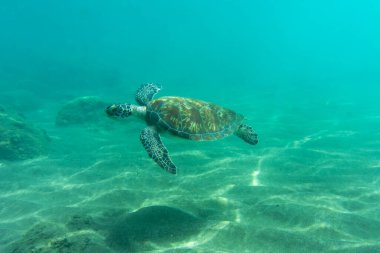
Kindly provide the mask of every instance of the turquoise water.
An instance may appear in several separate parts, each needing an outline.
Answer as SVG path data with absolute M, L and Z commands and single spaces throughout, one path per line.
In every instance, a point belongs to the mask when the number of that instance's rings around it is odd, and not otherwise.
M 28 123 L 45 130 L 50 139 L 48 152 L 28 160 L 14 161 L 0 160 L 0 252 L 331 252 L 380 252 L 380 77 L 380 32 L 380 4 L 376 1 L 163 1 L 24 1 L 2 3 L 0 10 L 0 104 L 9 110 L 22 114 Z M 166 136 L 162 138 L 179 170 L 176 176 L 164 172 L 148 157 L 139 140 L 139 133 L 145 126 L 144 122 L 130 118 L 120 122 L 104 117 L 101 122 L 60 127 L 55 124 L 58 111 L 70 100 L 85 96 L 96 96 L 108 103 L 133 102 L 135 90 L 145 82 L 156 82 L 164 87 L 157 96 L 175 95 L 202 99 L 222 105 L 245 115 L 247 124 L 252 125 L 259 135 L 259 145 L 248 145 L 235 136 L 214 142 L 195 142 Z

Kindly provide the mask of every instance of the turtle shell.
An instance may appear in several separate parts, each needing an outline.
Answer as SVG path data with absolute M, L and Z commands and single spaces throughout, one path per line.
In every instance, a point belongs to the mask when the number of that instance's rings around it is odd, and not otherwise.
M 157 126 L 164 129 L 168 130 L 172 133 L 182 137 L 194 140 L 213 140 L 223 138 L 234 133 L 244 118 L 242 115 L 238 114 L 233 111 L 215 104 L 199 100 L 179 97 L 162 97 L 149 102 L 146 115 L 148 124 Z

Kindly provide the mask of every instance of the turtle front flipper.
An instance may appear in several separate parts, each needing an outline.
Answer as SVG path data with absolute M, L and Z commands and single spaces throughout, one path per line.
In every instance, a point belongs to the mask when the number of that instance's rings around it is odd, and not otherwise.
M 160 89 L 158 86 L 152 83 L 148 83 L 150 84 L 143 84 L 137 91 L 135 97 L 136 100 L 139 105 L 143 105 L 145 106 L 151 101 L 154 96 Z
M 258 143 L 258 136 L 256 132 L 254 131 L 252 127 L 244 124 L 240 124 L 235 134 L 246 142 L 250 144 L 255 145 Z
M 171 160 L 168 151 L 162 142 L 160 137 L 157 131 L 154 127 L 145 127 L 147 128 L 143 129 L 140 135 L 140 139 L 144 147 L 148 153 L 151 158 L 162 168 L 166 170 L 168 172 L 174 174 L 176 174 L 176 167 Z

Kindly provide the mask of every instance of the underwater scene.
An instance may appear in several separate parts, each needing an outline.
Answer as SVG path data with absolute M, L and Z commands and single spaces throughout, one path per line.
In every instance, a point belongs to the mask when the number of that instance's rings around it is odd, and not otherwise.
M 115 0 L 111 1 L 88 0 L 42 1 L 1 1 L 0 13 L 0 253 L 145 252 L 296 253 L 300 252 L 363 253 L 380 253 L 380 99 L 380 3 L 374 0 L 360 1 L 286 1 L 282 0 L 250 1 Z

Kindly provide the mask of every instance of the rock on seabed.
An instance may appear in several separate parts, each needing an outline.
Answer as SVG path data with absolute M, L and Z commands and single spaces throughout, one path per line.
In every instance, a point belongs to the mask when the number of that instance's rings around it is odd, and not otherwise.
M 63 105 L 63 106 L 58 112 L 56 118 L 56 126 L 65 126 L 87 124 L 96 124 L 102 122 L 106 118 L 104 111 L 107 105 L 105 102 L 101 101 L 98 97 L 92 96 L 87 96 L 83 97 L 80 97 L 72 100 Z
M 0 160 L 6 160 L 13 161 L 34 158 L 41 155 L 45 155 L 47 153 L 49 142 L 49 137 L 43 129 L 38 128 L 27 122 L 27 120 L 21 115 L 5 109 L 4 107 L 0 106 Z

